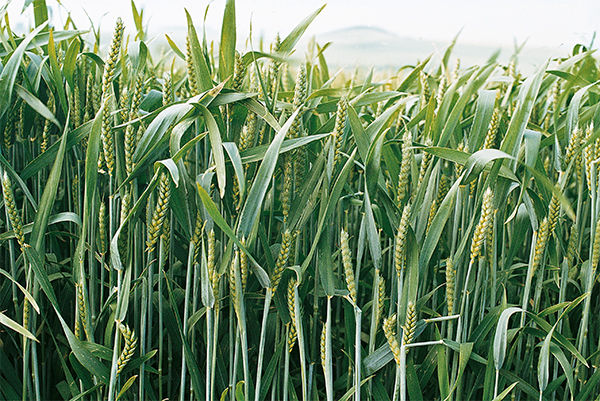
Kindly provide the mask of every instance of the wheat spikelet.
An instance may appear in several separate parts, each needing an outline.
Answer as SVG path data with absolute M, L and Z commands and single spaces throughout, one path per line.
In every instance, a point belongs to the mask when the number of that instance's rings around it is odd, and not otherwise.
M 546 113 L 544 120 L 544 124 L 543 125 L 547 132 L 551 122 L 552 114 L 556 112 L 557 109 L 556 106 L 558 102 L 558 95 L 560 90 L 559 83 L 560 79 L 557 79 L 552 85 L 551 89 L 548 91 L 547 102 L 549 106 Z
M 242 290 L 244 292 L 246 288 L 248 277 L 248 259 L 246 253 L 242 251 L 240 251 L 240 271 Z M 247 241 L 243 238 L 242 238 L 241 242 L 245 247 L 246 242 Z
M 102 143 L 102 157 L 99 158 L 99 167 L 102 160 L 107 169 L 108 174 L 112 176 L 114 171 L 115 160 L 114 137 L 112 131 L 112 119 L 108 103 L 108 99 L 104 99 L 104 107 L 102 111 L 101 141 Z
M 597 148 L 598 140 L 594 141 L 591 141 L 591 137 L 593 133 L 593 123 L 586 129 L 585 138 L 584 142 L 589 142 L 584 148 L 583 152 L 584 156 L 584 160 L 587 182 L 588 191 L 591 197 L 592 191 L 592 178 L 595 178 L 596 186 L 598 185 L 598 171 L 596 168 L 596 177 L 592 177 L 592 164 L 599 154 Z
M 203 223 L 201 214 L 200 210 L 197 210 L 195 218 L 194 226 L 194 230 L 192 234 L 191 242 L 194 246 L 193 261 L 195 263 L 199 263 L 200 261 L 199 257 L 201 248 L 201 243 Z M 213 235 L 214 237 L 214 232 Z M 213 262 L 214 264 L 214 259 Z
M 214 230 L 211 229 L 208 235 L 207 259 L 207 269 L 210 281 L 214 283 L 217 273 L 216 266 L 215 259 L 216 261 L 215 239 L 215 235 Z
M 470 255 L 470 263 L 474 263 L 481 254 L 481 249 L 483 242 L 487 236 L 487 232 L 490 227 L 493 212 L 492 207 L 493 193 L 489 187 L 484 193 L 483 198 L 480 218 L 478 223 L 475 228 L 472 241 Z
M 455 68 L 453 69 L 452 76 L 452 82 L 456 82 L 458 80 L 460 71 L 461 60 L 458 58 L 457 57 L 455 64 Z
M 427 79 L 427 75 L 421 70 L 419 73 L 419 82 L 421 91 L 420 92 L 419 104 L 421 109 L 425 108 L 426 105 L 429 97 L 430 92 L 429 85 Z
M 233 180 L 232 195 L 233 200 L 233 204 L 235 208 L 236 213 L 240 211 L 239 210 L 241 206 L 241 198 L 239 182 L 237 176 L 234 176 L 232 180 Z
M 17 138 L 22 141 L 26 140 L 25 139 L 24 130 L 24 105 L 22 101 L 18 100 L 18 115 L 16 120 L 16 124 Z
M 291 319 L 289 332 L 288 339 L 288 351 L 291 352 L 295 344 L 297 336 L 296 322 L 295 303 L 295 294 L 296 280 L 291 278 L 288 284 L 287 301 L 288 311 Z
M 82 124 L 81 103 L 81 98 L 79 82 L 79 72 L 80 70 L 76 68 L 74 72 L 74 78 L 73 76 L 74 81 L 73 92 L 73 119 L 74 127 L 78 127 Z
M 161 251 L 162 259 L 162 263 L 158 268 L 163 269 L 166 264 L 168 260 L 170 250 L 171 238 L 171 225 L 168 221 L 167 224 L 163 224 L 163 229 L 160 237 L 161 245 L 162 253 Z
M 437 197 L 433 200 L 431 206 L 426 229 L 426 233 L 428 233 L 434 218 L 436 214 L 439 207 L 443 201 L 449 189 L 447 176 L 442 175 L 439 182 L 438 189 Z
M 105 98 L 109 95 L 109 89 L 113 79 L 117 64 L 117 60 L 120 53 L 124 28 L 122 20 L 118 17 L 116 24 L 111 43 L 108 57 L 105 63 L 102 84 L 102 97 Z
M 462 152 L 469 153 L 469 149 L 468 145 L 461 141 L 457 146 L 457 150 Z M 462 174 L 464 167 L 463 165 L 456 163 L 455 165 L 456 177 L 458 177 Z
M 446 72 L 442 69 L 441 75 L 436 94 L 436 111 L 435 109 L 436 115 L 439 111 L 439 109 L 442 103 L 447 87 L 447 81 Z
M 536 240 L 535 245 L 534 255 L 532 265 L 532 271 L 534 272 L 540 264 L 542 259 L 543 254 L 546 246 L 549 234 L 549 223 L 548 218 L 544 218 L 539 226 Z
M 2 185 L 4 202 L 7 213 L 17 241 L 21 249 L 23 250 L 25 245 L 25 239 L 23 225 L 14 198 L 11 181 L 6 171 L 5 171 L 2 177 Z
M 375 320 L 375 327 L 377 328 L 378 326 L 384 311 L 385 296 L 386 292 L 385 287 L 385 279 L 381 275 L 377 269 L 378 284 L 377 301 L 376 315 Z
M 232 259 L 229 266 L 229 276 L 228 274 L 229 282 L 230 298 L 232 302 L 237 313 L 239 313 L 238 308 L 238 296 L 239 292 L 237 287 L 236 278 L 236 264 L 239 260 L 239 252 L 236 248 Z
M 583 139 L 583 134 L 582 130 L 576 127 L 573 132 L 569 140 L 565 153 L 565 159 L 564 157 L 565 165 L 566 169 L 572 161 L 578 150 L 580 146 Z
M 427 222 L 426 230 L 426 234 L 428 233 L 434 218 L 438 209 L 438 200 L 434 199 L 431 204 Z
M 268 94 L 270 98 L 274 100 L 274 96 L 277 90 L 279 82 L 279 75 L 281 63 L 280 61 L 273 59 L 270 64 L 268 73 L 269 81 Z M 272 43 L 271 48 L 273 53 L 278 53 L 281 43 L 280 36 L 278 32 L 275 39 L 276 40 Z
M 558 221 L 560 210 L 560 202 L 557 196 L 553 192 L 551 199 L 548 210 L 548 222 L 549 228 L 548 237 L 552 236 L 555 230 Z
M 411 301 L 409 301 L 407 307 L 405 322 L 403 326 L 403 344 L 407 345 L 413 342 L 416 325 L 416 313 L 415 304 Z
M 282 212 L 284 220 L 284 224 L 286 223 L 289 214 L 290 204 L 290 199 L 292 188 L 292 182 L 293 178 L 292 169 L 292 158 L 286 157 L 285 159 L 283 173 L 283 181 L 281 194 L 281 198 Z
M 85 297 L 83 291 L 83 286 L 79 283 L 75 284 L 77 295 L 77 306 L 78 316 L 84 331 L 86 335 L 87 340 L 90 340 L 90 334 L 88 329 L 87 320 L 87 309 L 85 301 Z
M 326 333 L 327 335 L 326 325 L 324 324 L 322 328 L 320 339 L 320 352 L 321 364 L 324 371 L 325 371 L 326 367 Z
M 46 151 L 49 145 L 50 135 L 52 127 L 52 124 L 50 120 L 45 120 L 43 129 L 42 134 L 42 141 L 40 145 L 40 152 L 43 153 Z M 47 106 L 50 111 L 54 113 L 55 112 L 54 107 L 54 97 L 50 94 L 48 101 Z
M 109 52 L 108 57 L 105 63 L 100 95 L 96 97 L 98 105 L 94 108 L 98 110 L 101 101 L 104 105 L 102 116 L 102 126 L 101 133 L 102 149 L 101 154 L 98 160 L 98 167 L 102 169 L 103 163 L 106 167 L 109 175 L 113 174 L 115 158 L 114 151 L 114 141 L 111 129 L 111 117 L 108 105 L 108 99 L 110 95 L 110 90 L 116 67 L 121 45 L 124 27 L 120 18 L 117 20 Z
M 448 315 L 454 314 L 454 307 L 456 284 L 456 271 L 453 266 L 453 262 L 451 258 L 446 259 L 446 269 L 445 273 L 446 279 L 446 296 Z
M 574 223 L 571 228 L 567 248 L 565 255 L 566 260 L 570 268 L 571 268 L 576 264 L 575 261 L 578 245 L 578 234 L 577 227 Z
M 124 149 L 126 170 L 128 175 L 132 173 L 134 167 L 133 158 L 133 154 L 137 145 L 137 139 L 134 125 L 130 124 L 126 128 L 124 138 Z M 131 103 L 129 110 L 129 121 L 134 120 L 137 116 L 142 96 L 144 80 L 143 74 L 139 74 L 136 80 Z
M 165 73 L 163 78 L 162 91 L 162 98 L 163 106 L 169 105 L 173 102 L 174 98 L 173 89 L 172 77 L 170 73 Z
M 422 159 L 419 174 L 418 183 L 419 187 L 422 183 L 424 179 L 426 173 L 432 160 L 433 156 L 431 153 L 424 151 L 422 157 Z M 425 141 L 424 146 L 428 147 L 432 146 L 432 141 L 428 137 Z
M 85 106 L 84 118 L 85 122 L 91 120 L 95 114 L 94 99 L 95 95 L 94 82 L 94 72 L 88 74 L 86 82 Z
M 596 222 L 596 226 L 594 236 L 592 251 L 591 265 L 593 270 L 595 271 L 597 267 L 598 263 L 600 259 L 600 222 Z
M 152 252 L 154 249 L 165 219 L 168 207 L 170 196 L 170 183 L 169 174 L 165 172 L 162 172 L 159 179 L 158 198 L 151 219 L 147 229 L 147 237 L 146 242 L 147 252 Z
M 244 78 L 245 74 L 245 68 L 240 55 L 236 50 L 235 55 L 234 72 L 232 84 L 232 89 L 237 91 L 241 91 Z
M 121 93 L 120 97 L 119 98 L 119 115 L 121 122 L 126 122 L 128 119 L 129 103 L 129 91 L 127 87 L 125 87 Z
M 350 246 L 349 248 L 348 236 L 347 232 L 343 228 L 340 235 L 340 242 L 342 261 L 347 288 L 349 292 L 349 296 L 355 304 L 357 301 L 357 294 L 356 283 L 352 264 Z
M 405 199 L 408 192 L 408 183 L 409 179 L 410 167 L 412 160 L 412 135 L 410 132 L 406 132 L 403 137 L 402 153 L 402 157 L 398 181 L 398 185 L 396 201 L 399 208 L 401 204 L 404 199 Z
M 395 238 L 394 249 L 394 264 L 398 277 L 400 277 L 405 265 L 406 249 L 406 236 L 408 231 L 409 223 L 409 219 L 411 212 L 411 204 L 407 204 L 404 208 L 402 214 L 398 228 Z
M 207 240 L 208 244 L 207 249 L 207 268 L 209 280 L 211 284 L 212 289 L 215 300 L 215 311 L 219 310 L 219 304 L 218 300 L 219 292 L 219 280 L 220 276 L 216 266 L 216 242 L 214 230 L 211 229 L 208 234 Z
M 493 252 L 494 240 L 495 235 L 493 221 L 497 211 L 495 208 L 492 213 L 492 216 L 490 221 L 490 225 L 487 231 L 487 235 L 485 241 L 485 246 L 487 254 L 488 262 L 490 266 L 493 266 L 494 256 Z
M 383 328 L 384 334 L 397 366 L 401 366 L 401 350 L 397 339 L 395 330 L 396 324 L 396 314 L 394 314 L 388 318 L 384 318 Z
M 22 325 L 25 329 L 29 330 L 30 328 L 30 323 L 29 325 L 30 319 L 30 304 L 28 300 L 24 298 L 23 307 L 22 320 L 23 324 Z M 25 337 L 23 340 L 24 344 L 27 340 Z
M 195 68 L 192 54 L 191 43 L 189 36 L 186 36 L 186 63 L 188 83 L 190 93 L 193 97 L 198 94 L 198 90 L 197 85 Z
M 275 292 L 278 286 L 282 276 L 287 264 L 291 243 L 293 239 L 291 234 L 289 230 L 286 230 L 282 236 L 282 240 L 281 245 L 278 256 L 272 276 L 271 282 L 273 294 Z
M 406 106 L 402 105 L 398 108 L 397 117 L 395 121 L 395 125 L 394 125 L 396 133 L 399 133 L 401 129 L 404 124 L 404 116 L 403 112 L 405 107 Z
M 337 108 L 335 124 L 332 134 L 334 146 L 334 166 L 340 161 L 341 155 L 341 149 L 344 130 L 345 129 L 348 103 L 346 98 L 341 98 L 338 103 Z
M 133 356 L 135 352 L 137 344 L 137 339 L 134 332 L 127 325 L 120 323 L 119 325 L 119 329 L 124 339 L 124 344 L 123 349 L 117 361 L 117 376 L 121 373 L 127 364 Z
M 489 149 L 494 148 L 495 145 L 497 132 L 499 127 L 500 117 L 500 111 L 499 107 L 495 107 L 493 111 L 492 115 L 485 138 L 484 143 L 482 149 Z

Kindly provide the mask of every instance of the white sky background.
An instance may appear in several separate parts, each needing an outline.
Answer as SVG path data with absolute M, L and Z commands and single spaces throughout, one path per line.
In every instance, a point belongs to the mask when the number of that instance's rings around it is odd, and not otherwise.
M 574 44 L 580 42 L 588 45 L 595 31 L 600 31 L 600 0 L 412 0 L 329 0 L 327 5 L 308 30 L 306 35 L 310 36 L 352 26 L 368 26 L 382 28 L 399 36 L 439 41 L 449 41 L 462 28 L 459 43 L 492 46 L 512 46 L 515 39 L 520 43 L 527 39 L 528 46 L 540 46 L 556 48 L 569 48 Z M 284 37 L 301 19 L 326 2 L 322 0 L 237 0 L 236 7 L 238 30 L 238 40 L 246 38 L 251 19 L 255 38 L 262 34 L 269 40 L 279 31 Z M 136 0 L 136 6 L 145 10 L 145 19 L 149 24 L 151 36 L 167 33 L 175 34 L 185 28 L 184 6 L 190 11 L 199 29 L 208 1 L 188 0 Z M 61 0 L 61 4 L 72 13 L 73 19 L 84 29 L 87 24 L 86 10 L 96 25 L 100 22 L 104 33 L 111 33 L 116 16 L 121 16 L 129 27 L 133 26 L 129 0 Z M 220 30 L 224 0 L 213 0 L 210 5 L 207 21 L 207 30 L 217 34 Z M 23 21 L 23 17 L 17 18 L 24 0 L 11 0 L 9 15 L 12 21 Z M 57 7 L 57 0 L 47 0 L 49 6 Z M 61 12 L 62 21 L 66 13 Z M 27 14 L 33 14 L 30 7 Z

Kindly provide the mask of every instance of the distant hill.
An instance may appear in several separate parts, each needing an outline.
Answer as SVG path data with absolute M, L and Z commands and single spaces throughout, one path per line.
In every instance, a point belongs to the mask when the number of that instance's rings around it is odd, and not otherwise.
M 316 35 L 317 41 L 321 44 L 332 42 L 331 46 L 326 51 L 326 57 L 329 63 L 342 67 L 361 66 L 373 66 L 381 68 L 393 68 L 408 64 L 413 64 L 433 53 L 437 53 L 441 56 L 451 41 L 452 37 L 446 42 L 399 36 L 393 33 L 380 28 L 365 26 L 355 26 Z M 463 65 L 482 64 L 497 50 L 501 50 L 500 60 L 505 60 L 513 53 L 513 49 L 471 44 L 462 44 L 459 37 L 453 54 L 461 58 Z M 566 53 L 569 49 L 530 47 L 526 45 L 520 56 L 520 64 L 527 69 L 532 69 L 540 65 L 548 58 Z
M 395 69 L 403 65 L 414 64 L 432 54 L 439 58 L 451 43 L 452 37 L 445 41 L 437 41 L 414 37 L 403 37 L 381 28 L 368 26 L 354 26 L 332 31 L 316 34 L 316 40 L 322 45 L 328 42 L 333 42 L 325 53 L 327 61 L 331 66 L 351 68 L 358 67 L 374 67 L 379 70 Z M 463 44 L 459 36 L 453 55 L 460 58 L 462 65 L 483 64 L 496 50 L 501 50 L 500 61 L 507 61 L 514 49 L 508 47 L 498 47 L 470 44 Z M 571 48 L 555 48 L 526 46 L 519 56 L 521 69 L 526 73 L 530 73 L 549 58 L 566 55 Z M 150 31 L 151 46 L 161 47 L 165 50 L 169 49 L 163 34 L 167 33 L 181 48 L 185 42 L 186 28 L 181 25 L 173 25 L 163 28 L 160 32 Z M 305 48 L 311 37 L 305 36 L 297 46 L 298 51 L 294 57 L 303 57 Z M 208 40 L 219 40 L 219 30 L 210 27 L 206 28 Z M 245 37 L 238 36 L 238 48 L 245 49 Z M 255 47 L 260 40 L 255 39 Z

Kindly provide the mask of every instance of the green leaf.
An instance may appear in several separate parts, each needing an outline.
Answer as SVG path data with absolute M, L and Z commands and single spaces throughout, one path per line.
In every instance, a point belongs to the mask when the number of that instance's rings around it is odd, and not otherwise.
M 324 225 L 329 218 L 333 210 L 338 203 L 343 187 L 346 185 L 349 173 L 354 165 L 354 160 L 356 153 L 356 149 L 350 156 L 339 174 L 334 184 L 327 201 L 325 208 L 320 211 L 318 222 L 317 230 L 312 243 L 310 252 L 304 261 L 301 266 L 301 271 L 304 272 L 308 266 L 316 250 Z
M 219 76 L 222 82 L 233 76 L 235 59 L 236 31 L 235 0 L 226 0 L 221 33 L 221 38 L 219 52 Z
M 546 62 L 535 74 L 531 76 L 521 85 L 519 93 L 517 107 L 511 119 L 505 136 L 499 149 L 516 157 L 520 139 L 526 127 L 532 112 L 535 102 L 547 64 Z
M 49 217 L 52 211 L 60 181 L 63 163 L 65 156 L 69 123 L 69 117 L 67 117 L 65 128 L 60 141 L 60 145 L 56 155 L 54 164 L 46 181 L 45 187 L 40 201 L 38 207 L 38 211 L 35 216 L 32 230 L 30 238 L 30 243 L 39 253 L 44 253 L 43 246 L 43 239 L 48 223 Z
M 294 47 L 308 27 L 320 12 L 325 8 L 325 4 L 319 8 L 309 15 L 295 27 L 285 39 L 281 43 L 278 49 L 279 53 L 286 54 L 290 53 Z
M 376 227 L 371 204 L 369 196 L 369 190 L 365 191 L 364 204 L 365 210 L 367 239 L 369 247 L 375 268 L 378 269 L 381 267 L 382 254 L 380 241 L 379 234 Z
M 170 35 L 165 34 L 165 39 L 166 37 L 167 42 L 175 54 L 185 61 L 186 60 L 186 56 L 185 55 L 174 42 L 169 36 Z
M 210 74 L 209 68 L 204 55 L 191 17 L 188 11 L 185 9 L 188 27 L 188 35 L 190 42 L 192 56 L 194 68 L 199 86 L 199 90 L 202 91 L 207 90 L 213 87 L 213 83 Z
M 275 136 L 268 148 L 257 172 L 256 177 L 249 191 L 240 216 L 240 221 L 237 232 L 240 237 L 249 238 L 251 232 L 254 225 L 258 222 L 263 201 L 274 173 L 283 140 L 300 110 L 298 108 L 288 119 L 284 125 Z
M 224 147 L 232 163 L 239 187 L 239 192 L 241 197 L 243 198 L 245 191 L 246 185 L 244 173 L 244 169 L 242 165 L 242 160 L 238 150 L 237 145 L 233 142 L 222 143 Z
M 234 241 L 237 246 L 247 255 L 248 259 L 252 262 L 254 269 L 256 275 L 263 288 L 270 288 L 270 280 L 267 274 L 264 270 L 253 257 L 244 245 L 243 245 L 229 226 L 204 188 L 199 184 L 197 184 L 198 192 L 202 202 L 208 213 L 217 225 L 230 239 Z
M 203 114 L 209 133 L 209 137 L 213 156 L 216 167 L 217 179 L 221 199 L 224 196 L 226 187 L 226 179 L 225 162 L 223 148 L 220 131 L 214 118 L 208 109 L 203 106 L 199 106 Z
M 12 54 L 4 66 L 0 74 L 0 92 L 2 95 L 0 98 L 0 118 L 4 117 L 10 106 L 12 99 L 13 90 L 18 72 L 21 66 L 24 53 L 29 43 L 46 27 L 47 23 L 43 23 L 26 36 L 24 40 L 19 45 Z
M 76 338 L 64 320 L 59 310 L 57 298 L 46 273 L 43 267 L 43 262 L 37 251 L 30 246 L 26 246 L 24 250 L 37 281 L 50 302 L 56 313 L 72 351 L 79 362 L 90 372 L 103 382 L 108 384 L 109 372 L 108 368 L 104 365 L 85 348 L 80 340 Z
M 511 156 L 497 149 L 482 149 L 472 154 L 467 160 L 465 167 L 466 172 L 461 184 L 467 184 L 477 178 L 486 165 L 491 161 L 499 159 L 512 158 Z
M 4 313 L 0 312 L 0 324 L 1 324 L 7 327 L 23 336 L 39 343 L 36 337 L 28 330 L 4 314 Z
M 423 267 L 427 266 L 433 253 L 436 248 L 445 225 L 452 211 L 456 196 L 460 183 L 460 179 L 458 179 L 452 186 L 444 198 L 433 220 L 429 231 L 426 236 L 422 246 L 419 261 L 419 265 Z
M 60 129 L 61 125 L 56 118 L 52 112 L 48 109 L 44 103 L 43 103 L 36 97 L 26 89 L 19 84 L 15 84 L 16 91 L 19 96 L 33 109 L 43 117 L 47 120 L 51 121 L 54 124 Z
M 508 387 L 495 397 L 492 401 L 502 401 L 513 389 L 518 383 L 519 382 L 514 382 Z
M 133 375 L 135 376 L 130 377 L 123 385 L 116 398 L 116 400 L 119 400 L 127 391 L 133 384 L 138 376 L 137 375 Z
M 493 344 L 494 362 L 496 370 L 500 370 L 504 362 L 506 352 L 507 344 L 507 340 L 508 322 L 511 316 L 515 313 L 524 311 L 520 308 L 516 307 L 509 307 L 503 311 L 499 318 L 496 330 Z

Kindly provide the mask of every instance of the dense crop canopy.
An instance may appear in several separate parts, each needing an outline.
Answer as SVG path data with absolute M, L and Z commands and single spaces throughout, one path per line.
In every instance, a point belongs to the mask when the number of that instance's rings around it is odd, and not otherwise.
M 164 52 L 148 50 L 142 12 L 133 6 L 135 32 L 118 20 L 110 43 L 75 29 L 70 20 L 63 31 L 49 22 L 44 0 L 33 0 L 36 28 L 27 33 L 12 31 L 5 8 L 0 5 L 0 167 L 4 212 L 0 224 L 0 400 L 93 399 L 358 400 L 589 399 L 599 393 L 600 309 L 597 286 L 600 255 L 599 195 L 600 99 L 598 61 L 593 52 L 577 45 L 570 56 L 551 60 L 527 77 L 519 73 L 518 52 L 505 67 L 494 56 L 483 66 L 460 66 L 449 47 L 443 55 L 384 73 L 332 72 L 326 61 L 327 47 L 311 41 L 305 53 L 296 44 L 322 7 L 269 46 L 251 37 L 245 50 L 238 46 L 234 0 L 225 0 L 220 41 L 208 42 L 199 26 L 203 16 L 187 14 L 187 39 L 179 44 L 168 37 Z

